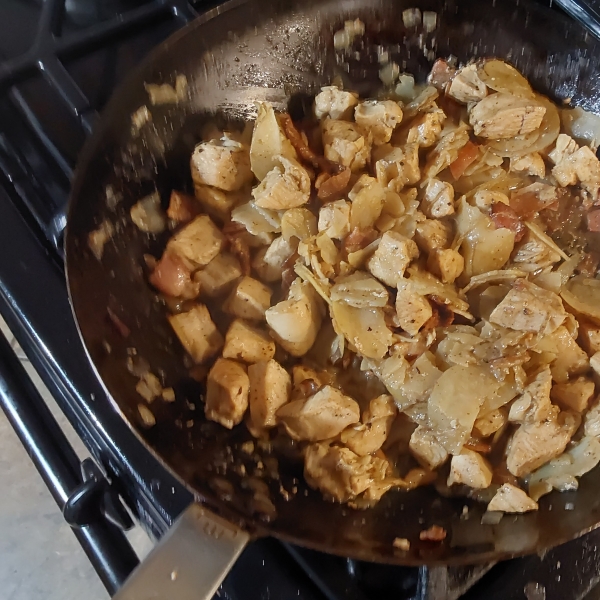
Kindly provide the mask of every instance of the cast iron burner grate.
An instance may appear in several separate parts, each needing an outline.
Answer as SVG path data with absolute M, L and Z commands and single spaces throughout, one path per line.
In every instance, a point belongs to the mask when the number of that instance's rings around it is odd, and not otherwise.
M 5 251 L 0 254 L 0 312 L 59 404 L 110 481 L 151 534 L 159 538 L 192 498 L 147 452 L 103 398 L 103 392 L 85 358 L 69 308 L 62 266 L 62 237 L 70 181 L 78 153 L 115 86 L 148 51 L 212 4 L 173 0 L 2 0 L 0 7 L 0 237 Z M 268 540 L 255 541 L 244 553 L 217 595 L 232 600 L 286 599 L 313 600 L 452 600 L 458 598 L 496 600 L 529 599 L 566 600 L 583 598 L 593 588 L 588 598 L 599 597 L 594 586 L 600 578 L 599 534 L 593 533 L 539 557 L 535 556 L 493 565 L 459 568 L 401 568 L 364 563 L 326 555 Z M 36 403 L 2 385 L 3 401 L 7 398 L 15 410 L 34 407 Z M 11 365 L 0 352 L 0 368 Z M 99 557 L 116 560 L 117 556 Z

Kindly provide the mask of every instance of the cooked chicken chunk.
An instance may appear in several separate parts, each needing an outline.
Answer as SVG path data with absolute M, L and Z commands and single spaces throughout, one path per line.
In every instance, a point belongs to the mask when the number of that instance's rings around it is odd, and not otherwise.
M 335 86 L 327 86 L 322 88 L 320 93 L 315 96 L 315 116 L 320 120 L 326 117 L 334 120 L 351 118 L 353 109 L 358 103 L 358 95 L 352 92 L 341 90 Z
M 322 134 L 325 158 L 350 168 L 353 171 L 358 171 L 364 168 L 370 156 L 371 148 L 371 141 L 370 136 L 357 125 L 353 123 L 339 120 L 327 119 L 322 124 Z
M 600 437 L 600 402 L 598 397 L 594 404 L 590 408 L 586 414 L 584 420 L 584 431 L 586 436 Z
M 266 319 L 271 329 L 273 337 L 285 350 L 294 356 L 302 356 L 312 347 L 321 325 L 322 316 L 321 299 L 317 295 L 313 287 L 308 283 L 304 283 L 299 278 L 292 283 L 287 299 L 268 309 L 265 314 Z
M 379 145 L 389 142 L 395 128 L 402 120 L 403 115 L 402 110 L 398 104 L 391 100 L 377 101 L 379 100 L 368 100 L 359 104 L 355 109 L 355 122 L 364 129 L 371 132 L 373 143 Z
M 428 270 L 441 279 L 442 283 L 453 283 L 460 276 L 464 269 L 464 258 L 457 250 L 451 249 L 437 249 L 430 253 L 427 263 Z
M 484 489 L 490 486 L 492 479 L 492 471 L 488 462 L 478 453 L 467 449 L 463 449 L 460 454 L 453 456 L 451 460 L 450 471 L 447 483 L 450 486 L 454 484 L 464 484 L 476 489 Z
M 155 192 L 139 201 L 131 207 L 130 212 L 131 219 L 138 229 L 146 233 L 154 234 L 161 233 L 166 228 L 166 218 L 161 206 L 161 201 L 159 193 Z
M 416 292 L 410 280 L 400 278 L 397 282 L 396 310 L 398 322 L 401 328 L 411 335 L 416 335 L 420 329 L 433 315 L 432 307 L 426 297 Z
M 291 389 L 291 382 L 289 373 L 276 361 L 271 359 L 253 364 L 248 367 L 249 385 L 249 406 L 252 425 L 256 428 L 261 429 L 274 427 L 277 423 L 276 416 L 277 410 L 287 403 L 290 397 Z
M 200 291 L 200 283 L 192 279 L 191 272 L 188 263 L 177 254 L 169 251 L 165 251 L 161 259 L 157 264 L 149 278 L 150 283 L 161 292 L 169 296 L 190 299 L 197 297 Z
M 560 134 L 557 139 L 554 150 L 547 155 L 555 165 L 551 172 L 562 187 L 579 183 L 596 198 L 600 187 L 600 162 L 593 151 L 587 146 L 579 147 L 575 141 L 566 134 Z
M 168 316 L 168 320 L 183 346 L 193 359 L 195 363 L 200 364 L 216 354 L 220 350 L 223 345 L 223 338 L 213 322 L 206 306 L 202 304 L 198 304 L 188 311 Z
M 533 500 L 521 489 L 509 483 L 504 483 L 498 490 L 487 506 L 487 511 L 498 511 L 508 513 L 522 513 L 538 509 L 538 504 Z
M 520 331 L 529 331 L 544 334 L 552 333 L 563 323 L 566 317 L 566 313 L 559 295 L 528 282 L 524 279 L 516 279 L 511 290 L 490 315 L 490 321 L 497 325 Z
M 207 379 L 205 407 L 205 414 L 208 419 L 219 423 L 229 429 L 240 423 L 248 407 L 249 379 L 244 366 L 232 360 L 218 358 L 209 372 Z
M 392 231 L 388 231 L 381 236 L 380 244 L 373 254 L 367 262 L 367 268 L 372 275 L 390 287 L 396 287 L 397 281 L 403 277 L 405 270 L 413 259 L 417 257 L 419 253 L 417 246 L 414 241 L 398 233 Z
M 442 445 L 437 440 L 431 431 L 420 424 L 411 435 L 409 443 L 409 449 L 414 458 L 425 468 L 431 470 L 435 469 L 445 463 L 448 457 L 448 453 Z
M 307 170 L 296 161 L 280 155 L 277 159 L 278 163 L 252 191 L 252 195 L 257 207 L 272 210 L 282 210 L 301 206 L 307 203 L 310 198 L 311 183 Z
M 541 422 L 527 422 L 522 424 L 513 435 L 507 453 L 507 466 L 509 471 L 517 477 L 523 477 L 547 462 L 561 454 L 578 426 L 578 421 L 571 413 L 563 412 L 557 418 Z
M 399 193 L 405 185 L 412 185 L 419 181 L 420 177 L 418 146 L 416 143 L 409 143 L 401 147 L 394 147 L 386 144 L 379 147 L 373 152 L 373 159 L 375 162 L 375 170 L 377 179 L 382 186 L 391 188 Z
M 249 199 L 249 191 L 247 188 L 232 192 L 226 192 L 217 188 L 198 184 L 194 184 L 194 194 L 199 203 L 207 214 L 219 221 L 224 222 L 228 221 L 234 208 L 245 201 Z
M 497 192 L 488 190 L 479 190 L 474 195 L 475 206 L 485 211 L 489 211 L 492 207 L 493 204 L 499 203 L 509 205 L 509 199 L 507 195 L 501 192 Z
M 557 411 L 552 405 L 550 400 L 550 396 L 552 385 L 552 378 L 550 368 L 546 366 L 535 375 L 533 379 L 526 387 L 521 395 L 514 400 L 509 412 L 509 421 L 514 422 L 522 422 L 526 420 L 530 422 L 541 422 L 555 415 Z
M 554 384 L 551 393 L 552 400 L 564 408 L 573 410 L 580 413 L 586 410 L 594 395 L 595 389 L 595 384 L 591 379 L 581 376 L 572 381 Z
M 554 359 L 550 364 L 553 380 L 560 383 L 564 383 L 574 376 L 583 374 L 588 370 L 590 365 L 588 356 L 577 344 L 570 333 L 567 328 L 563 325 L 550 334 L 546 335 L 537 342 L 534 349 L 539 352 L 547 352 L 550 359 L 554 355 Z
M 568 158 L 578 150 L 579 146 L 576 141 L 567 134 L 562 133 L 558 135 L 555 144 L 555 148 L 548 154 L 548 158 L 552 161 L 554 165 L 558 165 Z
M 532 99 L 500 92 L 488 96 L 476 104 L 470 111 L 469 120 L 474 129 L 475 135 L 492 139 L 504 139 L 527 134 L 539 128 L 546 111 L 545 107 Z
M 503 410 L 497 409 L 491 411 L 484 415 L 476 419 L 474 426 L 475 433 L 484 438 L 489 436 L 497 432 L 506 424 L 507 420 L 506 414 Z
M 318 231 L 323 232 L 329 237 L 333 239 L 344 239 L 350 232 L 350 220 L 351 204 L 343 199 L 325 204 L 319 211 Z
M 545 177 L 545 164 L 541 155 L 537 151 L 520 157 L 512 158 L 510 160 L 510 165 L 509 170 L 513 172 L 519 172 L 543 178 Z
M 388 461 L 370 455 L 361 457 L 357 455 L 347 448 L 339 447 L 331 447 L 326 444 L 311 444 L 305 451 L 305 460 L 304 475 L 308 484 L 312 487 L 319 490 L 327 497 L 339 502 L 346 502 L 364 492 L 377 483 L 381 483 L 388 475 L 390 469 Z
M 453 187 L 449 183 L 440 181 L 436 179 L 431 179 L 428 183 L 425 192 L 424 197 L 421 203 L 421 210 L 427 217 L 437 219 L 454 214 L 455 210 L 454 203 L 454 192 Z
M 295 400 L 284 405 L 277 412 L 277 418 L 284 426 L 288 434 L 295 440 L 319 441 L 335 437 L 341 433 L 348 426 L 357 423 L 360 419 L 360 409 L 356 401 L 331 386 L 327 385 L 308 398 Z
M 284 263 L 293 255 L 297 248 L 297 239 L 286 240 L 283 236 L 279 236 L 266 248 L 262 249 L 256 254 L 252 263 L 252 267 L 256 272 L 260 279 L 269 282 L 273 282 L 281 280 Z
M 486 97 L 488 92 L 487 87 L 483 81 L 479 78 L 476 64 L 470 64 L 460 69 L 451 81 L 447 91 L 447 94 L 459 102 L 466 104 L 482 100 Z
M 171 252 L 180 256 L 190 268 L 195 269 L 206 265 L 215 258 L 222 248 L 224 241 L 224 236 L 210 218 L 208 215 L 200 215 L 186 225 L 170 239 L 167 245 L 167 251 Z
M 176 190 L 172 190 L 169 200 L 169 205 L 167 209 L 167 217 L 173 222 L 177 224 L 184 224 L 190 221 L 202 211 L 200 205 L 194 197 Z
M 228 253 L 221 253 L 214 258 L 206 267 L 194 275 L 194 280 L 198 282 L 201 286 L 202 294 L 212 298 L 222 295 L 230 289 L 236 280 L 240 278 L 242 274 L 240 264 L 237 258 Z
M 195 185 L 207 185 L 229 192 L 238 190 L 254 178 L 250 166 L 249 149 L 244 145 L 227 137 L 223 137 L 219 140 L 199 143 L 195 148 L 191 158 L 191 173 Z
M 406 140 L 408 144 L 417 144 L 419 147 L 426 148 L 433 146 L 437 141 L 442 130 L 442 125 L 446 118 L 446 116 L 442 110 L 438 109 L 422 114 L 411 121 L 411 125 L 408 131 Z
M 237 319 L 232 322 L 225 336 L 225 344 L 223 348 L 223 357 L 239 360 L 248 363 L 256 363 L 262 361 L 267 361 L 273 358 L 276 348 L 275 343 L 263 329 L 256 327 L 241 319 Z
M 380 449 L 387 438 L 389 431 L 397 413 L 397 409 L 392 397 L 388 395 L 382 395 L 370 401 L 368 409 L 363 412 L 361 423 L 350 427 L 343 431 L 340 438 L 342 442 L 357 455 L 362 456 L 373 453 Z
M 272 293 L 271 289 L 259 281 L 246 275 L 238 281 L 225 303 L 224 308 L 226 312 L 240 318 L 254 320 L 263 320 L 265 317 L 265 311 L 269 308 Z
M 414 239 L 420 249 L 425 252 L 430 253 L 436 249 L 444 249 L 449 247 L 453 238 L 452 223 L 445 221 L 440 221 L 436 219 L 427 219 L 417 224 Z

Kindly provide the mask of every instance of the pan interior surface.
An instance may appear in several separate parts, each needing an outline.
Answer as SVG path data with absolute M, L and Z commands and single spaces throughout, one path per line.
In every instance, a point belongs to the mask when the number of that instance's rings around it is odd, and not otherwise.
M 496 526 L 479 523 L 485 506 L 464 498 L 443 498 L 430 486 L 407 493 L 391 491 L 373 508 L 362 511 L 327 502 L 303 483 L 302 467 L 281 448 L 274 452 L 256 443 L 254 453 L 244 452 L 251 437 L 243 424 L 230 431 L 204 419 L 200 384 L 190 378 L 184 352 L 167 322 L 165 308 L 145 280 L 143 254 L 158 256 L 166 239 L 140 233 L 129 220 L 129 208 L 143 196 L 158 190 L 165 205 L 171 188 L 192 191 L 188 160 L 203 124 L 212 119 L 236 123 L 255 115 L 255 100 L 267 100 L 282 109 L 292 96 L 296 105 L 340 75 L 348 87 L 367 95 L 378 87 L 378 62 L 362 58 L 346 64 L 336 64 L 332 35 L 348 19 L 360 18 L 366 25 L 369 43 L 387 47 L 403 69 L 423 79 L 431 66 L 431 56 L 456 55 L 461 62 L 476 57 L 495 56 L 509 60 L 527 76 L 535 88 L 557 100 L 569 98 L 571 103 L 600 113 L 600 44 L 588 37 L 579 25 L 544 7 L 526 2 L 483 0 L 409 2 L 405 0 L 242 1 L 234 0 L 198 19 L 158 48 L 113 97 L 97 130 L 83 152 L 73 186 L 66 239 L 68 283 L 74 310 L 87 352 L 114 403 L 152 451 L 210 508 L 258 535 L 269 534 L 312 548 L 361 559 L 403 564 L 457 564 L 493 560 L 543 550 L 594 528 L 600 520 L 600 469 L 582 477 L 579 491 L 545 496 L 538 512 L 516 517 L 507 515 Z M 157 399 L 150 407 L 157 423 L 145 428 L 137 407 L 143 401 L 134 388 L 138 380 L 129 370 L 134 365 L 146 365 L 177 391 L 173 404 Z M 416 35 L 403 26 L 402 11 L 415 5 L 438 14 L 438 28 L 424 46 Z M 151 106 L 143 83 L 174 83 L 176 75 L 185 75 L 189 92 L 177 103 Z M 88 249 L 88 234 L 107 221 L 115 229 L 100 262 Z M 447 529 L 448 536 L 440 545 L 419 541 L 419 532 L 435 524 Z M 138 128 L 132 126 L 131 114 L 146 105 L 153 118 Z M 411 540 L 409 552 L 395 551 L 392 541 L 398 537 Z

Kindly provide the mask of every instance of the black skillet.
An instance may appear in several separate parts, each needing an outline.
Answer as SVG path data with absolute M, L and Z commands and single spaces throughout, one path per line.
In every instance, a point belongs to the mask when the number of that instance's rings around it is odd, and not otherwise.
M 165 319 L 165 309 L 145 280 L 143 254 L 159 256 L 164 239 L 141 234 L 127 218 L 130 206 L 157 188 L 165 205 L 171 188 L 192 190 L 187 161 L 204 122 L 210 118 L 239 121 L 253 114 L 255 100 L 269 100 L 282 109 L 293 95 L 292 112 L 302 105 L 302 99 L 341 74 L 349 87 L 366 94 L 378 87 L 376 45 L 383 45 L 402 68 L 423 78 L 431 65 L 432 54 L 445 57 L 452 54 L 464 61 L 473 57 L 498 56 L 515 64 L 538 90 L 558 100 L 571 99 L 571 104 L 600 112 L 600 45 L 574 22 L 536 3 L 495 0 L 415 1 L 419 8 L 438 12 L 438 29 L 425 37 L 425 51 L 414 31 L 405 29 L 400 13 L 414 4 L 406 0 L 304 0 L 300 2 L 233 0 L 194 21 L 155 50 L 113 96 L 97 129 L 81 155 L 72 190 L 66 240 L 67 273 L 72 304 L 86 350 L 115 407 L 155 454 L 194 492 L 199 503 L 254 536 L 270 535 L 318 550 L 370 561 L 406 564 L 460 564 L 496 560 L 549 548 L 589 531 L 600 523 L 600 468 L 583 477 L 578 492 L 553 493 L 541 499 L 539 511 L 518 517 L 506 516 L 498 525 L 481 525 L 482 504 L 460 498 L 443 498 L 430 486 L 407 493 L 390 491 L 375 508 L 363 512 L 327 502 L 303 484 L 300 465 L 281 452 L 273 455 L 258 449 L 265 470 L 273 469 L 277 460 L 281 482 L 266 476 L 272 508 L 259 501 L 240 466 L 253 473 L 258 461 L 241 450 L 241 445 L 250 438 L 243 425 L 229 431 L 202 418 L 201 386 L 189 378 L 183 351 Z M 157 424 L 144 428 L 137 407 L 141 400 L 126 364 L 133 351 L 178 392 L 175 404 L 156 400 L 151 406 Z M 331 37 L 345 20 L 359 17 L 367 25 L 367 47 L 359 59 L 337 65 Z M 151 106 L 143 83 L 173 83 L 177 73 L 187 76 L 188 91 L 178 104 Z M 87 235 L 106 219 L 116 228 L 100 262 L 88 250 Z M 449 536 L 439 545 L 419 541 L 419 532 L 434 524 L 444 527 Z M 146 104 L 153 118 L 137 132 L 132 128 L 131 114 Z M 392 541 L 397 537 L 410 539 L 410 552 L 395 551 Z M 125 337 L 107 316 L 107 307 L 130 331 Z M 280 482 L 286 490 L 298 489 L 289 499 L 279 493 Z M 460 518 L 466 505 L 470 518 Z

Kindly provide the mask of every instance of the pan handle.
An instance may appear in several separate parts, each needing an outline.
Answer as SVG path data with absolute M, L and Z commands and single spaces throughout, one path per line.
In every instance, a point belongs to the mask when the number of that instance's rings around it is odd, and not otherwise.
M 210 512 L 197 503 L 193 503 L 185 511 L 145 559 L 132 573 L 114 597 L 117 600 L 211 600 L 225 577 L 250 539 L 249 534 Z
M 558 5 L 569 14 L 578 21 L 593 34 L 596 38 L 600 39 L 600 2 L 597 0 L 555 0 Z

